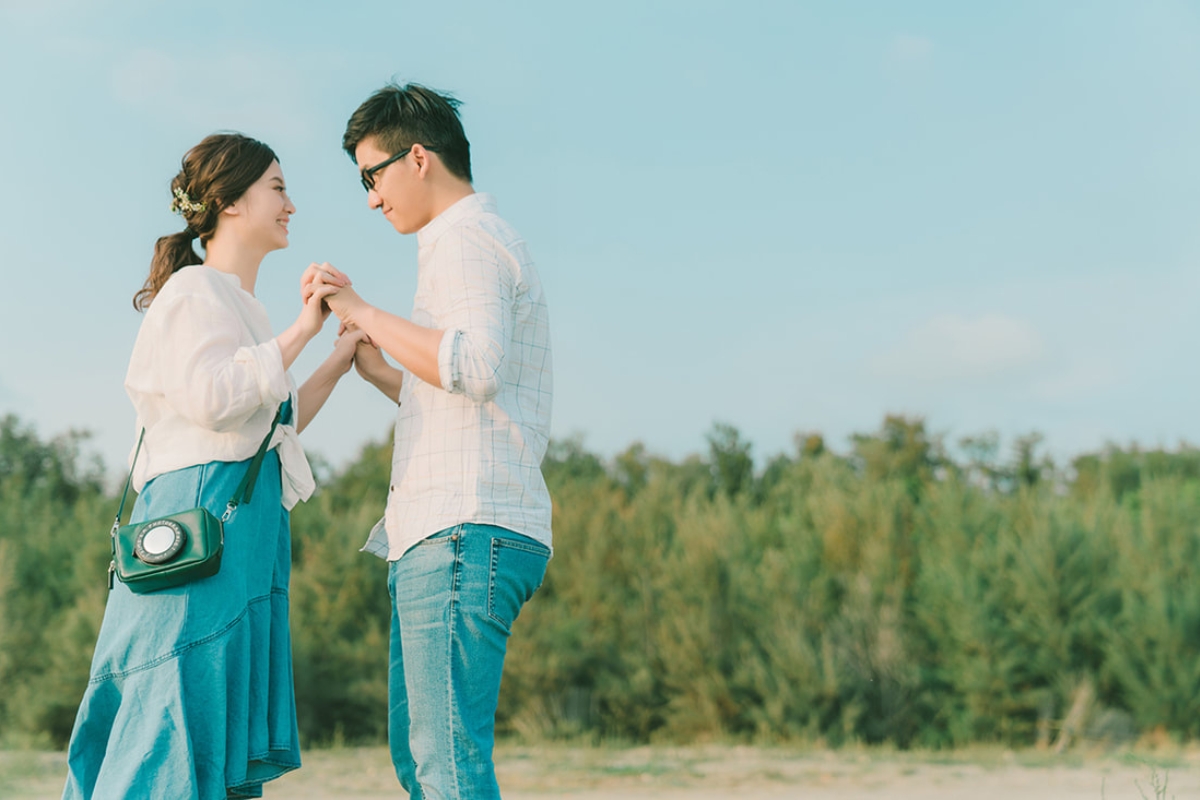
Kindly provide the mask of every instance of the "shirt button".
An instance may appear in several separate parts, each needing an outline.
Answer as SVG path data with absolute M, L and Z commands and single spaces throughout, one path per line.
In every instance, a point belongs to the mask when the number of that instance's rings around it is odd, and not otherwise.
M 389 491 L 395 491 L 395 487 L 396 486 L 392 485 L 389 487 Z

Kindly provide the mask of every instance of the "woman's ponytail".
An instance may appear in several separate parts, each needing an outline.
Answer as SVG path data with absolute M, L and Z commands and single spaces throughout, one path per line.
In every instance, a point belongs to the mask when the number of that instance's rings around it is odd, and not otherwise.
M 144 311 L 173 274 L 185 266 L 201 264 L 204 260 L 195 252 L 192 243 L 199 235 L 189 227 L 181 232 L 162 237 L 156 241 L 149 274 L 142 289 L 135 294 L 133 300 L 134 309 Z

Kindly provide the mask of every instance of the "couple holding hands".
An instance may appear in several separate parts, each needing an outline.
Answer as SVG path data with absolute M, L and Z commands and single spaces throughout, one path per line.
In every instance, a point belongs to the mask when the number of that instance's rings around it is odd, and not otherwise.
M 277 336 L 253 290 L 264 254 L 287 246 L 292 205 L 278 160 L 267 145 L 239 134 L 210 135 L 187 153 L 172 184 L 172 206 L 188 227 L 157 242 L 148 279 L 133 301 L 145 313 L 124 382 L 145 438 L 131 473 L 138 496 L 131 523 L 202 505 L 218 516 L 278 414 L 252 502 L 239 505 L 225 524 L 224 551 L 218 574 L 142 595 L 118 582 L 110 593 L 86 688 L 70 741 L 65 798 L 225 798 L 262 796 L 262 784 L 300 766 L 288 615 L 291 507 L 314 492 L 313 477 L 298 437 L 351 366 L 398 405 L 391 481 L 385 510 L 363 549 L 389 561 L 387 589 L 391 598 L 388 729 L 392 759 L 399 781 L 411 798 L 499 798 L 492 757 L 495 717 L 507 638 L 520 609 L 541 584 L 551 552 L 550 499 L 539 467 L 549 438 L 552 379 L 547 309 L 538 275 L 523 239 L 497 214 L 494 199 L 473 190 L 469 149 L 454 98 L 412 84 L 386 86 L 366 100 L 349 119 L 342 146 L 355 162 L 371 208 L 379 210 L 399 233 L 418 235 L 418 283 L 411 320 L 364 302 L 345 275 L 329 264 L 311 265 L 301 277 L 302 310 L 294 323 Z M 333 312 L 342 322 L 334 352 L 298 387 L 287 370 Z

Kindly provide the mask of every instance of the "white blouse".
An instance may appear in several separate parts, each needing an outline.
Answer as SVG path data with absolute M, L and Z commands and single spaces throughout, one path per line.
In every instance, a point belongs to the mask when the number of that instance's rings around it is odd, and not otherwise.
M 312 473 L 293 424 L 299 415 L 294 381 L 285 368 L 264 307 L 254 296 L 242 289 L 238 277 L 201 265 L 184 267 L 171 276 L 146 311 L 130 360 L 124 385 L 137 413 L 137 432 L 145 427 L 145 437 L 133 476 L 134 487 L 139 492 L 148 480 L 167 472 L 214 461 L 242 461 L 254 455 L 268 431 L 278 406 L 292 396 L 292 424 L 278 426 L 270 447 L 277 447 L 282 467 L 283 505 L 290 510 L 298 501 L 309 499 L 315 486 Z

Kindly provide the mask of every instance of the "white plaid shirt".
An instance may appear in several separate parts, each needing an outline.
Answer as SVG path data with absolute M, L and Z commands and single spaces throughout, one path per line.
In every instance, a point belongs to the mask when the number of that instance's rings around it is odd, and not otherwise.
M 445 331 L 438 350 L 440 386 L 433 386 L 406 372 L 402 385 L 396 422 L 391 484 L 385 516 L 373 530 L 363 550 L 390 560 L 399 559 L 409 548 L 430 535 L 462 523 L 490 524 L 505 528 L 551 546 L 551 502 L 540 468 L 549 439 L 553 384 L 547 307 L 538 275 L 524 240 L 497 214 L 495 200 L 488 194 L 472 194 L 455 203 L 418 232 L 418 280 L 412 317 L 414 324 Z

